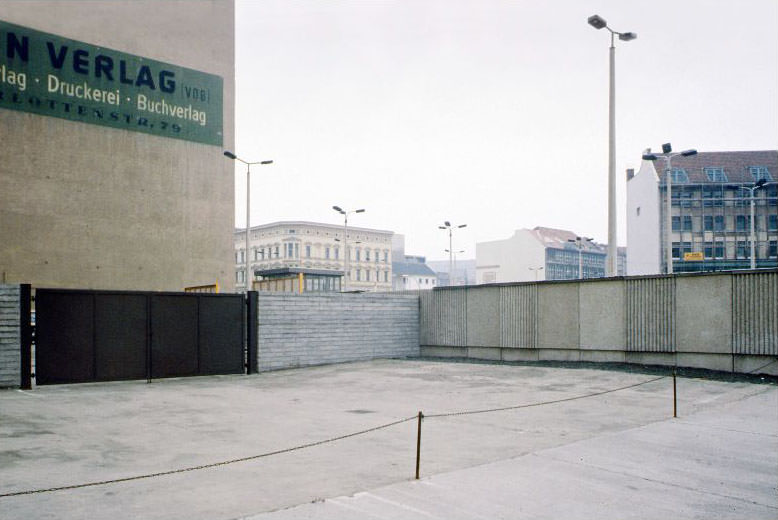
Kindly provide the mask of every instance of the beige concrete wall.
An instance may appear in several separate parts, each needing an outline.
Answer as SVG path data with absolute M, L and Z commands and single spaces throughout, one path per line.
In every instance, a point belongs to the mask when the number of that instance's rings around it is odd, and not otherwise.
M 232 234 L 234 219 L 234 164 L 222 156 L 223 148 L 234 148 L 234 0 L 168 1 L 134 0 L 104 2 L 3 0 L 0 18 L 8 22 L 92 44 L 221 76 L 224 80 L 223 107 L 224 146 L 219 147 L 10 110 L 0 108 L 0 223 L 0 269 L 8 282 L 31 283 L 35 286 L 122 289 L 179 290 L 186 286 L 217 282 L 227 292 L 234 287 Z
M 702 277 L 676 277 L 676 349 L 680 353 L 732 354 L 732 275 L 710 275 Z M 731 357 L 728 363 L 731 369 Z
M 549 283 L 538 286 L 538 349 L 577 349 L 579 344 L 579 324 L 578 283 Z
M 626 303 L 624 282 L 620 280 L 595 283 L 584 283 L 579 285 L 580 317 L 580 348 L 591 350 L 623 350 L 626 340 L 626 330 L 625 311 Z

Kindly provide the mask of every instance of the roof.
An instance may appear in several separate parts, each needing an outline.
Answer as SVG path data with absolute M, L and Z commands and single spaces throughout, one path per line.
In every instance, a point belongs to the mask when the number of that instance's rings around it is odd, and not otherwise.
M 258 230 L 279 227 L 310 226 L 331 229 L 338 231 L 343 229 L 344 225 L 340 224 L 319 223 L 308 221 L 277 221 L 270 223 L 252 226 L 251 230 Z M 389 230 L 382 230 L 370 228 L 357 227 L 349 225 L 347 230 L 354 232 L 369 232 L 394 235 L 394 232 Z M 245 228 L 235 228 L 235 233 L 245 233 Z
M 710 181 L 703 168 L 723 168 L 727 178 L 726 182 L 738 184 L 754 182 L 754 178 L 748 167 L 757 166 L 767 167 L 774 181 L 778 180 L 778 150 L 767 150 L 765 151 L 739 151 L 717 152 L 700 152 L 694 156 L 684 157 L 679 155 L 672 158 L 672 169 L 681 168 L 685 170 L 689 178 L 688 184 L 722 184 L 722 182 Z M 661 154 L 656 154 L 660 159 L 654 162 L 656 171 L 660 172 L 666 169 L 666 162 Z
M 435 277 L 436 273 L 431 268 L 425 264 L 420 263 L 398 262 L 392 262 L 392 271 L 394 275 L 421 276 L 428 276 Z
M 545 247 L 549 247 L 558 249 L 573 248 L 577 248 L 576 239 L 578 235 L 571 231 L 559 229 L 538 226 L 528 231 L 533 234 L 538 241 Z M 604 251 L 605 246 L 597 243 L 584 240 L 582 250 L 587 251 Z

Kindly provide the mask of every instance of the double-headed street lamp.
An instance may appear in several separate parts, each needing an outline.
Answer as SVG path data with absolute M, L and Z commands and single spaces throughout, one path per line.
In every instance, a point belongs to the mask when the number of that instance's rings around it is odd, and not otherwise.
M 610 60 L 609 77 L 609 149 L 608 172 L 608 247 L 606 261 L 606 276 L 617 276 L 617 219 L 616 196 L 615 149 L 615 55 L 614 36 L 618 35 L 619 40 L 626 41 L 633 40 L 637 37 L 636 33 L 630 32 L 623 33 L 612 30 L 604 19 L 598 15 L 588 17 L 588 23 L 596 29 L 606 29 L 610 32 L 611 40 L 609 55 Z
M 439 229 L 448 230 L 449 236 L 449 242 L 450 242 L 448 251 L 450 256 L 449 269 L 449 285 L 453 285 L 452 283 L 453 271 L 453 239 L 452 237 L 454 228 L 460 229 L 466 227 L 468 224 L 457 225 L 459 226 L 453 226 L 449 221 L 445 221 L 443 226 L 439 226 Z
M 254 162 L 248 162 L 240 158 L 230 151 L 225 150 L 223 155 L 231 159 L 244 163 L 247 167 L 246 180 L 246 219 L 245 256 L 246 264 L 245 275 L 246 291 L 251 290 L 250 280 L 253 278 L 250 274 L 249 243 L 250 225 L 250 165 L 268 165 L 273 163 L 273 161 L 269 160 Z
M 456 272 L 456 255 L 459 254 L 466 252 L 464 250 L 460 250 L 458 251 L 454 251 L 453 254 L 453 267 Z M 455 285 L 454 282 L 454 274 L 455 273 L 451 272 L 449 277 L 450 285 Z M 444 250 L 444 251 L 451 254 L 451 250 L 447 249 Z
M 662 145 L 663 154 L 659 155 L 649 153 L 642 156 L 642 160 L 657 161 L 660 157 L 665 159 L 667 165 L 666 170 L 666 211 L 665 222 L 666 234 L 665 238 L 666 256 L 666 274 L 673 274 L 672 251 L 672 175 L 672 158 L 678 156 L 689 157 L 697 154 L 696 149 L 691 149 L 680 152 L 672 153 L 672 147 L 670 143 L 666 143 Z
M 365 209 L 360 209 L 351 211 L 347 211 L 337 206 L 333 206 L 331 208 L 344 216 L 344 276 L 343 291 L 348 292 L 348 282 L 350 273 L 349 268 L 350 253 L 348 249 L 348 236 L 347 232 L 348 218 L 349 214 L 361 213 L 365 212 Z
M 576 239 L 568 239 L 568 243 L 569 242 L 576 244 L 578 251 L 578 262 L 579 266 L 578 273 L 578 278 L 583 280 L 583 270 L 582 253 L 583 243 L 587 242 L 591 243 L 593 239 L 588 237 L 584 237 L 576 236 Z
M 740 189 L 749 190 L 750 192 L 750 267 L 752 270 L 756 268 L 755 229 L 755 192 L 765 186 L 766 179 L 762 178 L 756 182 L 753 187 L 740 186 Z

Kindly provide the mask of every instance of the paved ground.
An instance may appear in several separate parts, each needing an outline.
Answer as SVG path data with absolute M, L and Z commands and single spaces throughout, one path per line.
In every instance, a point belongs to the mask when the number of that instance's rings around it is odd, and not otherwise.
M 300 450 L 212 468 L 98 486 L 0 498 L 1 518 L 189 518 L 213 520 L 237 518 L 617 518 L 776 518 L 778 514 L 778 386 L 679 378 L 679 419 L 672 420 L 672 383 L 664 379 L 621 391 L 548 405 L 484 414 L 424 419 L 420 481 L 414 481 L 416 422 L 409 421 L 367 434 Z M 0 391 L 0 494 L 128 477 L 244 457 L 309 443 L 411 417 L 422 409 L 426 414 L 536 403 L 594 393 L 647 381 L 656 376 L 611 371 L 415 361 L 378 361 L 242 376 L 166 380 L 147 385 L 141 382 L 40 387 L 30 392 Z

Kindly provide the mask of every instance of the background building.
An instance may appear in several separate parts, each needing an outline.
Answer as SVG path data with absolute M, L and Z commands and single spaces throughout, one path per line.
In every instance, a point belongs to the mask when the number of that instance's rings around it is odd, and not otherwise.
M 400 234 L 394 234 L 392 238 L 392 291 L 411 290 L 418 290 L 431 289 L 439 285 L 436 274 L 426 263 L 426 258 L 422 256 L 405 255 L 405 244 L 404 235 Z
M 164 290 L 180 290 L 186 286 L 219 283 L 223 290 L 232 291 L 234 279 L 230 238 L 234 225 L 234 164 L 222 157 L 222 150 L 234 146 L 234 1 L 166 2 L 143 0 L 117 0 L 108 2 L 3 0 L 0 12 L 0 67 L 3 71 L 0 92 L 0 265 L 3 280 L 45 287 Z
M 753 187 L 756 181 L 764 178 L 768 184 L 755 192 L 755 246 L 757 267 L 778 267 L 778 186 L 775 181 L 778 173 L 778 151 L 737 151 L 733 152 L 702 152 L 690 157 L 675 156 L 672 160 L 672 199 L 671 242 L 674 272 L 750 269 L 751 191 L 742 187 Z M 656 162 L 644 160 L 637 174 L 630 170 L 627 175 L 627 228 L 630 275 L 666 273 L 665 233 L 666 185 L 666 163 L 661 154 Z
M 575 279 L 579 278 L 579 252 L 582 278 L 596 278 L 605 276 L 605 259 L 608 246 L 584 240 L 577 241 L 577 235 L 571 231 L 541 227 L 517 230 L 509 239 L 476 243 L 476 279 L 478 284 L 527 281 Z M 624 248 L 619 248 L 619 275 L 623 275 L 626 262 L 626 252 Z
M 437 275 L 439 286 L 448 286 L 452 285 L 457 286 L 468 285 L 472 285 L 476 283 L 476 259 L 462 259 L 455 256 L 454 261 L 454 273 L 453 280 L 449 273 L 450 265 L 449 260 L 428 261 L 427 264 Z
M 300 268 L 320 271 L 320 275 L 327 271 L 342 273 L 345 269 L 345 257 L 349 254 L 348 271 L 350 275 L 347 290 L 376 291 L 390 291 L 392 286 L 392 240 L 393 232 L 355 227 L 348 227 L 348 251 L 344 252 L 343 226 L 339 225 L 294 221 L 281 221 L 250 228 L 249 260 L 252 273 L 277 270 L 283 268 Z M 236 289 L 240 291 L 246 288 L 244 276 L 246 263 L 245 229 L 236 229 L 234 233 L 235 264 L 234 268 Z

